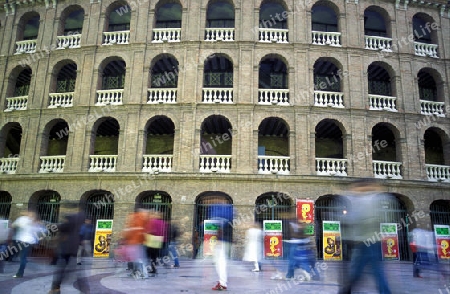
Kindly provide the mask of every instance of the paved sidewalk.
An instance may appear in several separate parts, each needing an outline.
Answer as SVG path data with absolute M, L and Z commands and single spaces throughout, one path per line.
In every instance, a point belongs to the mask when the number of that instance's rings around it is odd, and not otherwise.
M 129 293 L 133 294 L 148 293 L 212 293 L 219 292 L 211 290 L 217 280 L 214 266 L 211 260 L 202 260 L 180 259 L 181 267 L 176 269 L 158 266 L 158 276 L 145 279 L 136 279 L 130 276 L 125 263 L 115 263 L 107 259 L 90 259 L 82 266 L 77 267 L 77 271 L 87 264 L 87 268 L 82 275 L 88 278 L 92 294 L 114 294 Z M 229 268 L 229 280 L 227 293 L 251 294 L 262 293 L 272 294 L 279 293 L 338 293 L 338 281 L 341 263 L 337 262 L 320 263 L 321 267 L 321 281 L 297 281 L 272 280 L 271 278 L 275 273 L 275 267 L 270 264 L 263 264 L 263 271 L 258 273 L 251 272 L 252 264 L 240 261 L 230 261 Z M 412 277 L 412 263 L 391 262 L 386 264 L 386 275 L 389 281 L 391 289 L 395 294 L 418 293 L 427 293 L 446 294 L 450 293 L 450 276 L 444 277 L 436 271 L 424 271 L 421 279 Z M 8 262 L 5 266 L 5 273 L 0 274 L 0 294 L 22 294 L 26 293 L 33 294 L 47 293 L 51 286 L 53 267 L 37 259 L 31 259 L 25 271 L 25 277 L 20 279 L 12 278 L 18 267 L 19 262 Z M 369 294 L 377 293 L 373 280 L 369 277 L 362 282 L 357 292 Z M 80 293 L 77 289 L 75 278 L 71 277 L 61 286 L 61 293 L 65 294 Z M 285 268 L 285 264 L 279 262 L 276 266 Z

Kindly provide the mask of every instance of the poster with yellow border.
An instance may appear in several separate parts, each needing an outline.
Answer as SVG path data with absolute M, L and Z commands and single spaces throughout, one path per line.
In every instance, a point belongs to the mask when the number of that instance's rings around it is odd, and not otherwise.
M 437 248 L 437 255 L 439 262 L 444 262 L 442 261 L 449 262 L 450 260 L 450 226 L 446 225 L 434 225 L 434 230 Z
M 339 221 L 323 221 L 323 260 L 342 260 L 341 236 L 340 223 Z
M 113 220 L 97 220 L 95 233 L 94 244 L 93 257 L 104 258 L 109 258 L 110 247 L 112 232 Z

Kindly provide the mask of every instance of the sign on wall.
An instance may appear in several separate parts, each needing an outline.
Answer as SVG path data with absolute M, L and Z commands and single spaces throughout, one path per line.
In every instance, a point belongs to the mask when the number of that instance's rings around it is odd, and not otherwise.
M 397 223 L 380 223 L 381 240 L 381 244 L 382 256 L 383 260 L 399 260 L 399 253 Z
M 213 255 L 216 248 L 216 246 L 221 246 L 219 240 L 220 240 L 219 236 L 220 230 L 220 222 L 216 220 L 205 220 L 204 223 L 204 233 L 203 252 L 203 256 L 211 256 Z
M 95 233 L 94 244 L 93 257 L 103 257 L 109 258 L 110 247 L 112 232 L 113 220 L 97 220 Z
M 283 253 L 282 240 L 283 242 L 282 233 L 282 220 L 263 220 L 264 252 L 264 256 L 266 259 L 279 258 L 283 257 Z
M 323 221 L 323 256 L 324 260 L 342 260 L 341 236 L 341 229 L 339 221 Z
M 297 218 L 299 222 L 306 223 L 307 225 L 305 229 L 305 234 L 310 235 L 314 235 L 314 202 L 313 200 L 297 199 L 296 205 L 297 211 Z
M 435 239 L 436 237 L 437 252 L 438 260 L 441 261 L 449 261 L 450 259 L 450 226 L 446 225 L 434 225 Z

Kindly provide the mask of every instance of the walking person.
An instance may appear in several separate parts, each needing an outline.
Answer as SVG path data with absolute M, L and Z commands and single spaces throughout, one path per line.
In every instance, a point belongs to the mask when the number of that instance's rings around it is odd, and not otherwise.
M 246 231 L 245 238 L 245 248 L 243 260 L 246 261 L 253 262 L 254 266 L 252 270 L 254 272 L 261 272 L 261 263 L 260 263 L 262 256 L 262 230 L 258 223 L 253 223 L 250 228 Z
M 174 264 L 171 266 L 174 268 L 179 268 L 180 266 L 178 254 L 177 249 L 178 242 L 177 240 L 179 236 L 180 232 L 178 227 L 176 223 L 172 220 L 170 227 L 169 249 L 170 256 L 173 260 Z
M 125 228 L 122 234 L 127 248 L 127 251 L 131 260 L 128 266 L 133 271 L 132 276 L 139 278 L 148 278 L 147 263 L 147 256 L 145 250 L 144 244 L 145 238 L 145 226 L 148 220 L 149 216 L 147 210 L 143 209 L 137 209 L 136 211 L 130 214 L 127 218 Z
M 80 243 L 77 254 L 77 265 L 81 265 L 81 260 L 83 255 L 87 255 L 88 256 L 92 254 L 92 243 L 94 235 L 94 228 L 90 219 L 86 219 L 83 225 L 81 226 L 80 231 Z
M 149 272 L 153 275 L 157 274 L 156 264 L 161 250 L 164 246 L 165 239 L 166 241 L 168 236 L 165 236 L 167 229 L 166 224 L 162 218 L 162 213 L 158 211 L 152 211 L 145 227 L 145 231 L 147 235 L 147 239 L 146 243 L 147 249 L 147 255 L 149 256 L 151 269 Z

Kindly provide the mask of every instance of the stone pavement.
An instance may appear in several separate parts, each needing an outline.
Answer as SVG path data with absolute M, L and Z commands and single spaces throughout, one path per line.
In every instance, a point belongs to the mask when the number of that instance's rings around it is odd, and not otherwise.
M 107 259 L 95 259 L 90 258 L 81 266 L 77 266 L 77 272 L 88 279 L 92 294 L 111 294 L 130 293 L 134 294 L 147 293 L 216 293 L 211 290 L 217 280 L 214 265 L 211 260 L 202 260 L 180 259 L 181 267 L 176 269 L 159 265 L 157 276 L 146 279 L 136 279 L 130 276 L 125 263 L 117 263 Z M 232 260 L 229 265 L 229 280 L 227 293 L 251 294 L 256 293 L 273 294 L 278 293 L 337 293 L 340 268 L 342 264 L 338 262 L 318 262 L 321 276 L 321 281 L 299 281 L 272 280 L 271 278 L 275 273 L 275 268 L 285 268 L 285 262 L 279 262 L 275 264 L 263 263 L 263 272 L 255 273 L 251 271 L 252 267 L 250 263 Z M 411 293 L 427 293 L 450 294 L 450 276 L 442 276 L 439 272 L 431 270 L 423 271 L 423 278 L 412 278 L 412 264 L 405 262 L 388 262 L 386 266 L 386 272 L 392 292 L 396 294 Z M 7 262 L 5 266 L 5 272 L 0 275 L 0 294 L 43 294 L 48 292 L 51 284 L 53 267 L 38 259 L 30 259 L 25 271 L 25 278 L 12 278 L 19 266 L 19 262 Z M 76 287 L 76 275 L 71 275 L 61 287 L 61 293 L 65 294 L 80 293 Z M 364 293 L 368 294 L 377 293 L 375 285 L 371 277 L 366 277 L 355 293 Z M 80 269 L 86 266 L 86 270 Z

